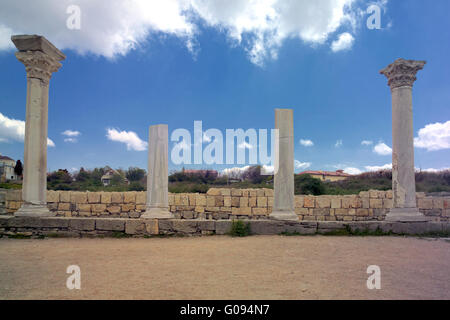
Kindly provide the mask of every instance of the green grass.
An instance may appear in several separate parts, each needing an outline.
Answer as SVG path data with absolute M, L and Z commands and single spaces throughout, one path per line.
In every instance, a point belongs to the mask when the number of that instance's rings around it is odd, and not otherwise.
M 244 223 L 243 221 L 239 220 L 234 220 L 232 223 L 231 229 L 229 233 L 230 236 L 235 237 L 245 237 L 251 235 L 250 224 L 251 223 Z

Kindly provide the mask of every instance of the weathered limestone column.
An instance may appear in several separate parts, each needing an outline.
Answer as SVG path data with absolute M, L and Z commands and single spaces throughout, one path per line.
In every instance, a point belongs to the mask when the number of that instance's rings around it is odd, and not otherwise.
M 298 221 L 298 217 L 295 212 L 294 205 L 294 139 L 293 116 L 293 109 L 275 109 L 275 129 L 278 129 L 278 156 L 275 156 L 274 191 L 274 203 L 272 212 L 268 217 L 279 220 L 293 220 Z
M 15 54 L 18 60 L 24 64 L 27 72 L 27 87 L 26 120 L 24 148 L 24 176 L 22 188 L 22 197 L 24 202 L 22 206 L 15 214 L 15 216 L 50 216 L 55 214 L 51 214 L 47 207 L 46 195 L 47 183 L 47 141 L 48 119 L 48 102 L 49 82 L 53 72 L 57 72 L 62 65 L 59 61 L 65 60 L 65 55 L 55 47 L 48 40 L 41 36 L 33 35 L 19 35 L 11 37 L 11 39 L 19 51 Z
M 386 221 L 425 221 L 429 220 L 418 210 L 416 204 L 415 171 L 414 160 L 414 141 L 412 103 L 412 88 L 415 81 L 417 72 L 422 69 L 426 63 L 425 61 L 419 61 L 399 59 L 379 72 L 386 76 L 392 93 L 392 138 L 393 142 L 392 163 L 393 208 L 386 216 Z
M 174 218 L 173 214 L 169 211 L 168 198 L 168 125 L 160 125 L 150 126 L 149 131 L 148 158 L 147 194 L 147 206 L 146 211 L 140 218 L 163 219 Z

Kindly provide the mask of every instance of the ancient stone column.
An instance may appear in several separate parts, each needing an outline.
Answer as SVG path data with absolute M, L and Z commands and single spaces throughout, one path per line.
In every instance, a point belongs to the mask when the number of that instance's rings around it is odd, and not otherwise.
M 48 102 L 49 82 L 53 72 L 58 71 L 61 66 L 60 61 L 65 60 L 65 55 L 55 47 L 48 40 L 41 36 L 33 35 L 18 35 L 11 38 L 16 47 L 19 51 L 15 54 L 18 60 L 24 64 L 27 72 L 27 85 L 26 120 L 24 147 L 24 176 L 22 188 L 22 198 L 24 202 L 22 206 L 15 214 L 17 216 L 52 216 L 47 207 L 46 195 L 47 183 L 47 141 L 48 119 Z
M 275 169 L 274 176 L 274 203 L 272 212 L 268 217 L 279 220 L 298 220 L 294 207 L 294 139 L 293 116 L 293 109 L 275 109 L 275 129 L 278 129 L 278 143 L 276 143 L 278 150 L 278 156 L 275 156 L 274 165 Z
M 412 88 L 415 81 L 417 72 L 422 69 L 426 63 L 425 61 L 419 61 L 399 59 L 379 72 L 386 76 L 390 87 L 392 96 L 392 139 L 393 143 L 392 164 L 393 209 L 391 209 L 386 218 L 387 221 L 427 221 L 427 219 L 417 208 L 416 201 L 414 151 L 413 113 L 412 110 Z
M 173 214 L 169 211 L 168 198 L 168 125 L 160 125 L 150 126 L 149 131 L 148 158 L 147 194 L 147 200 L 146 211 L 140 218 L 163 219 L 174 218 Z

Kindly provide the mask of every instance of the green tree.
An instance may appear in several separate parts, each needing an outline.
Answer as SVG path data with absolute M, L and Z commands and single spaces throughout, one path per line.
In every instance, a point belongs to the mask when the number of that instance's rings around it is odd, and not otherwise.
M 316 195 L 321 195 L 325 193 L 325 187 L 321 180 L 312 177 L 311 175 L 307 174 L 304 174 L 300 175 L 296 175 L 294 179 L 295 189 L 295 194 Z
M 142 180 L 145 176 L 146 172 L 145 170 L 137 167 L 130 167 L 126 172 L 126 177 L 130 182 L 134 182 Z
M 21 161 L 19 160 L 17 160 L 14 170 L 15 174 L 20 177 L 21 176 L 22 176 L 23 171 L 23 167 Z

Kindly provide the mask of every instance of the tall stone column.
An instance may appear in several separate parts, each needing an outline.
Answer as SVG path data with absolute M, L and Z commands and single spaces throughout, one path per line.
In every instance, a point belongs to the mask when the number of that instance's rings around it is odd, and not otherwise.
M 293 220 L 298 221 L 298 217 L 295 212 L 294 205 L 294 139 L 293 116 L 293 109 L 275 109 L 275 129 L 278 129 L 278 143 L 275 144 L 278 146 L 278 155 L 273 158 L 275 158 L 274 187 L 274 203 L 272 212 L 268 217 L 279 220 Z
M 48 40 L 41 36 L 33 35 L 20 35 L 11 37 L 11 39 L 19 51 L 15 54 L 18 60 L 24 64 L 27 72 L 27 86 L 26 119 L 24 149 L 24 176 L 22 188 L 22 198 L 24 202 L 22 206 L 15 214 L 15 216 L 52 216 L 47 207 L 46 193 L 47 185 L 47 142 L 48 120 L 48 102 L 49 82 L 53 72 L 57 72 L 62 65 L 59 61 L 65 60 L 65 55 L 55 47 Z
M 386 76 L 391 89 L 392 99 L 392 139 L 393 143 L 392 164 L 393 209 L 386 216 L 386 221 L 425 221 L 429 220 L 418 210 L 416 204 L 415 171 L 414 160 L 414 141 L 413 122 L 412 99 L 412 88 L 415 81 L 417 72 L 422 69 L 426 63 L 425 61 L 419 61 L 399 59 L 379 72 Z
M 169 211 L 168 198 L 168 126 L 162 124 L 160 125 L 150 126 L 149 131 L 148 158 L 147 194 L 147 200 L 146 211 L 140 218 L 163 219 L 174 218 L 173 214 Z

